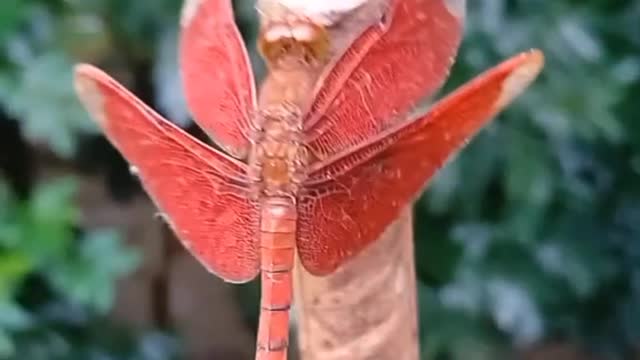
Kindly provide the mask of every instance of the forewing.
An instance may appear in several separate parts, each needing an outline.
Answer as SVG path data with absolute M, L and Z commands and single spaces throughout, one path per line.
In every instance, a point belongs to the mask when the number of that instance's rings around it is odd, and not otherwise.
M 234 21 L 233 10 L 230 0 L 186 0 L 181 18 L 180 63 L 187 102 L 196 122 L 204 129 L 207 134 L 232 155 L 238 158 L 246 157 L 248 149 L 248 135 L 251 129 L 250 122 L 252 113 L 255 108 L 255 85 L 246 50 Z
M 464 19 L 465 0 L 391 0 L 386 20 L 375 24 L 360 36 L 322 80 L 320 89 L 305 119 L 305 129 L 310 146 L 316 156 L 322 159 L 362 142 L 400 120 L 421 98 L 432 94 L 442 84 L 448 73 L 461 39 Z
M 438 103 L 428 114 L 388 131 L 369 142 L 328 162 L 312 172 L 299 205 L 300 224 L 299 228 L 298 249 L 303 265 L 312 273 L 318 275 L 329 273 L 349 258 L 360 252 L 365 246 L 379 237 L 386 228 L 412 200 L 416 198 L 438 169 L 497 113 L 532 82 L 543 66 L 543 55 L 538 51 L 532 51 L 515 57 L 488 71 Z
M 212 272 L 228 281 L 243 282 L 252 279 L 258 272 L 258 259 L 256 241 L 259 217 L 257 204 L 247 198 L 246 182 L 244 178 L 245 165 L 203 144 L 160 116 L 102 71 L 89 65 L 79 65 L 76 69 L 75 86 L 80 99 L 111 142 L 124 156 L 139 176 L 143 185 L 185 246 Z

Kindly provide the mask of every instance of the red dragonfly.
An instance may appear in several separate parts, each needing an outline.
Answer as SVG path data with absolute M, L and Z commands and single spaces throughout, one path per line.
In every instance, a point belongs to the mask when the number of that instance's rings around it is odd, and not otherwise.
M 262 24 L 258 46 L 270 70 L 258 96 L 246 51 L 233 20 L 231 0 L 189 0 L 183 13 L 180 46 L 180 60 L 187 101 L 196 121 L 223 150 L 219 150 L 197 140 L 156 113 L 104 72 L 88 64 L 77 65 L 75 82 L 78 96 L 112 143 L 136 169 L 143 185 L 186 248 L 209 270 L 228 282 L 245 283 L 262 273 L 261 307 L 256 359 L 287 359 L 289 310 L 292 299 L 292 271 L 296 253 L 305 269 L 316 276 L 329 274 L 380 236 L 405 207 L 416 199 L 437 170 L 478 131 L 532 82 L 543 66 L 543 54 L 536 50 L 524 52 L 487 71 L 430 108 L 426 114 L 411 116 L 419 99 L 442 86 L 461 39 L 464 13 L 463 0 L 389 0 L 384 14 L 361 33 L 343 54 L 329 61 L 332 38 L 328 29 L 304 17 L 287 16 Z

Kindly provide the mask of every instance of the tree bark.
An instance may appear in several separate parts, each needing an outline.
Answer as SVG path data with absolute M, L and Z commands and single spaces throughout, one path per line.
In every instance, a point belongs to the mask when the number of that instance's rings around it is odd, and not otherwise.
M 417 360 L 419 356 L 416 296 L 416 284 L 414 264 L 412 218 L 410 209 L 407 209 L 399 219 L 373 244 L 353 260 L 344 265 L 335 273 L 326 277 L 315 277 L 307 273 L 301 265 L 296 266 L 295 281 L 295 304 L 301 359 L 306 360 L 374 360 Z

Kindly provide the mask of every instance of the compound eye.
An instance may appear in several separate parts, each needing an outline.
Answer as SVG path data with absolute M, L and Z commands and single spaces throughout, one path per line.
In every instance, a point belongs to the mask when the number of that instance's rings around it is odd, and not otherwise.
M 261 35 L 261 40 L 266 43 L 274 43 L 280 41 L 284 39 L 289 39 L 293 38 L 292 29 L 288 25 L 282 24 L 276 24 L 265 28 Z
M 319 27 L 315 27 L 309 24 L 301 24 L 291 28 L 291 35 L 296 41 L 304 43 L 312 43 L 319 40 L 322 35 L 323 30 Z
M 275 65 L 280 59 L 286 56 L 296 57 L 308 63 L 315 62 L 323 62 L 329 56 L 329 40 L 327 31 L 323 27 L 307 22 L 291 24 L 275 24 L 267 27 L 262 31 L 259 42 L 260 51 L 268 62 Z

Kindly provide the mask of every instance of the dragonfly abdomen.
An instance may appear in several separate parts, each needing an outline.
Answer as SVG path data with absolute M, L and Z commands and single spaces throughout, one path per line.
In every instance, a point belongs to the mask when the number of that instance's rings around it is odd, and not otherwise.
M 294 203 L 289 197 L 267 197 L 262 204 L 260 231 L 261 279 L 261 308 L 257 341 L 256 360 L 285 360 L 287 356 L 287 351 L 289 339 L 289 313 L 292 301 L 292 271 L 294 264 L 294 258 L 296 238 L 297 211 Z

